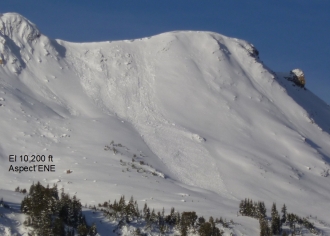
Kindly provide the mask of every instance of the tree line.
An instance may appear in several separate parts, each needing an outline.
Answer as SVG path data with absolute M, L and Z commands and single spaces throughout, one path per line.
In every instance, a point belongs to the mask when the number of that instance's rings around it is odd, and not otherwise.
M 172 230 L 178 230 L 182 236 L 187 236 L 189 232 L 199 233 L 202 236 L 221 236 L 224 232 L 215 225 L 221 223 L 224 227 L 228 227 L 228 224 L 222 218 L 214 220 L 211 216 L 207 222 L 202 216 L 199 218 L 195 211 L 181 213 L 176 211 L 174 207 L 171 208 L 170 213 L 166 216 L 164 208 L 156 213 L 155 209 L 151 209 L 145 202 L 143 209 L 139 211 L 139 206 L 132 196 L 128 202 L 125 201 L 125 196 L 121 196 L 118 202 L 116 199 L 111 205 L 110 201 L 99 204 L 99 209 L 103 212 L 105 216 L 111 220 L 115 220 L 119 222 L 117 226 L 113 231 L 115 232 L 131 222 L 134 221 L 145 222 L 144 227 L 140 228 L 136 228 L 135 235 L 139 235 L 142 236 L 146 234 L 141 231 L 147 232 L 150 231 L 154 231 L 159 233 L 159 235 L 167 235 Z
M 221 236 L 225 232 L 217 226 L 229 227 L 230 223 L 220 217 L 215 219 L 211 216 L 207 221 L 203 216 L 199 216 L 193 211 L 184 212 L 180 213 L 172 207 L 169 214 L 165 214 L 164 208 L 157 212 L 145 203 L 142 209 L 140 210 L 136 200 L 132 196 L 129 201 L 125 201 L 125 196 L 121 196 L 119 200 L 112 203 L 108 201 L 98 205 L 98 208 L 89 206 L 93 209 L 101 211 L 108 219 L 119 222 L 112 232 L 118 232 L 123 226 L 128 225 L 133 222 L 140 222 L 136 225 L 135 235 L 140 236 L 146 235 L 146 232 L 155 232 L 161 235 L 166 235 L 174 232 L 180 232 L 180 235 L 186 236 L 191 232 L 204 236 Z M 33 234 L 38 235 L 61 236 L 72 236 L 77 234 L 80 236 L 93 236 L 97 235 L 97 230 L 95 224 L 89 226 L 82 212 L 82 206 L 79 199 L 75 195 L 72 197 L 63 190 L 59 193 L 57 186 L 49 187 L 48 185 L 45 187 L 39 182 L 31 185 L 28 194 L 24 198 L 21 204 L 21 211 L 28 215 L 24 223 L 25 225 L 33 227 Z M 267 211 L 264 202 L 260 201 L 256 202 L 246 198 L 239 203 L 239 213 L 243 216 L 252 217 L 259 220 L 260 230 L 260 236 L 285 235 L 289 234 L 294 235 L 300 232 L 302 226 L 314 234 L 320 233 L 307 218 L 302 218 L 295 214 L 287 212 L 287 208 L 285 203 L 281 209 L 281 214 L 277 211 L 276 203 L 273 203 L 271 210 L 271 217 L 266 216 Z M 142 228 L 137 226 L 142 224 Z
M 299 231 L 296 226 L 302 225 L 313 234 L 319 234 L 318 230 L 314 226 L 314 225 L 305 218 L 302 218 L 295 214 L 291 213 L 287 213 L 287 208 L 285 204 L 281 207 L 281 217 L 278 211 L 275 203 L 274 202 L 271 209 L 270 226 L 269 223 L 269 219 L 266 214 L 266 208 L 264 202 L 259 201 L 257 202 L 253 202 L 252 199 L 248 199 L 246 198 L 240 202 L 239 207 L 239 213 L 244 216 L 247 216 L 255 218 L 259 220 L 260 230 L 260 236 L 265 236 L 280 235 L 285 236 L 291 233 L 291 235 L 296 235 Z M 290 230 L 288 231 L 283 229 L 283 225 L 288 225 Z

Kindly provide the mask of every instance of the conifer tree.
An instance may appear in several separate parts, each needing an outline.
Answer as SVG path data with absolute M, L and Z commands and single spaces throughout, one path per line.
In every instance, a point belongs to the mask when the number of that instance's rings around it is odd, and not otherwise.
M 151 215 L 149 207 L 147 207 L 145 216 L 146 226 L 145 225 L 146 230 L 152 229 L 151 228 L 152 223 L 151 219 Z
M 293 230 L 294 226 L 295 228 L 294 222 L 295 224 L 295 219 L 294 214 L 290 213 L 288 214 L 287 215 L 287 221 L 288 219 L 290 229 Z
M 145 218 L 147 214 L 147 210 L 148 208 L 147 203 L 144 204 L 143 213 L 143 217 Z
M 122 216 L 124 211 L 124 210 L 126 206 L 125 200 L 125 196 L 124 195 L 122 196 L 121 197 L 118 203 L 118 210 L 121 214 Z
M 134 218 L 132 217 L 136 216 L 134 201 L 133 196 L 131 197 L 129 202 L 125 208 L 125 214 L 127 217 L 128 218 Z
M 165 219 L 166 223 L 167 223 L 172 226 L 176 223 L 175 212 L 175 211 L 174 207 L 172 207 L 169 215 L 165 217 Z
M 260 219 L 259 217 L 260 231 L 260 236 L 270 236 L 272 235 L 271 230 L 268 225 L 268 223 L 266 219 L 261 217 Z
M 198 231 L 200 235 L 201 236 L 208 236 L 212 235 L 212 227 L 210 223 L 208 222 L 204 222 L 206 223 L 201 224 L 201 226 L 200 226 Z
M 198 224 L 199 226 L 206 222 L 204 217 L 202 216 L 198 218 Z
M 286 222 L 287 214 L 287 209 L 285 204 L 284 204 L 281 210 L 282 214 L 281 220 L 281 224 L 285 223 Z
M 209 222 L 205 222 L 201 224 L 198 230 L 200 236 L 220 236 L 224 233 L 218 229 L 215 225 L 215 223 L 213 217 L 210 217 L 209 220 Z
M 163 207 L 162 212 L 162 213 L 158 211 L 157 216 L 157 225 L 160 232 L 160 235 L 164 235 L 167 231 L 168 230 L 167 227 L 165 220 L 165 211 Z
M 174 225 L 179 228 L 180 228 L 181 216 L 179 212 L 175 212 L 174 215 Z
M 79 236 L 87 236 L 89 231 L 86 221 L 85 220 L 79 224 L 77 228 L 77 233 L 78 231 Z
M 149 221 L 151 220 L 151 215 L 149 206 L 148 208 L 147 206 L 145 218 L 148 222 Z
M 278 212 L 276 208 L 276 204 L 274 203 L 273 202 L 271 213 L 272 218 L 271 225 L 272 232 L 274 235 L 278 235 L 280 233 L 280 229 L 281 225 L 280 222 L 280 218 Z
M 137 201 L 135 201 L 134 204 L 135 215 L 136 217 L 140 217 L 140 213 Z
M 154 209 L 153 208 L 150 216 L 151 223 L 152 222 L 153 223 L 157 222 L 157 216 Z
M 44 212 L 38 220 L 38 222 L 36 222 L 36 226 L 37 226 L 34 231 L 35 234 L 38 235 L 50 235 L 52 234 L 51 219 L 49 215 L 45 212 Z
M 253 203 L 252 199 L 250 199 L 248 205 L 249 206 L 248 210 L 248 214 L 249 216 L 253 216 Z
M 92 224 L 92 225 L 89 230 L 88 236 L 96 236 L 97 234 L 97 229 L 95 224 Z
M 181 217 L 180 226 L 182 235 L 186 235 L 188 230 L 190 227 L 194 227 L 195 223 L 197 219 L 197 217 L 196 212 L 182 212 Z M 212 219 L 213 221 L 213 218 Z
M 245 215 L 244 212 L 245 214 L 245 209 L 246 207 L 244 199 L 243 201 L 242 199 L 239 205 L 239 212 L 241 215 Z
M 209 219 L 209 223 L 210 223 L 212 228 L 216 227 L 215 226 L 215 223 L 213 218 L 212 215 Z
M 258 218 L 262 217 L 265 218 L 266 216 L 266 208 L 264 202 L 258 202 Z
M 162 218 L 165 218 L 165 210 L 163 206 L 161 217 L 162 215 Z

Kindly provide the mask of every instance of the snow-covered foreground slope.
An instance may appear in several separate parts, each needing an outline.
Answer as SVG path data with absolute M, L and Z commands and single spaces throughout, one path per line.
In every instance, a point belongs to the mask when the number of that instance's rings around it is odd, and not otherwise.
M 330 107 L 309 91 L 295 86 L 284 78 L 285 73 L 273 73 L 259 61 L 253 46 L 244 41 L 209 32 L 170 32 L 144 39 L 93 43 L 71 43 L 60 40 L 52 40 L 41 34 L 33 24 L 20 15 L 10 13 L 0 16 L 0 51 L 3 64 L 0 68 L 0 129 L 0 188 L 10 190 L 18 186 L 27 188 L 33 181 L 41 181 L 45 184 L 56 183 L 72 194 L 77 193 L 83 204 L 95 204 L 124 195 L 134 195 L 141 205 L 146 201 L 152 207 L 169 209 L 172 205 L 179 211 L 194 210 L 200 215 L 217 217 L 222 216 L 240 223 L 234 230 L 237 234 L 258 235 L 258 221 L 237 216 L 239 200 L 246 198 L 264 201 L 269 208 L 274 200 L 280 207 L 284 202 L 290 211 L 302 216 L 313 215 L 329 224 L 330 200 Z M 56 172 L 28 172 L 20 173 L 9 171 L 10 165 L 32 165 L 37 163 L 9 162 L 9 155 L 22 155 L 42 154 L 47 156 L 44 164 L 55 164 Z M 140 173 L 130 166 L 135 155 L 135 165 L 144 168 L 145 172 Z M 118 153 L 104 149 L 105 145 L 116 148 Z M 54 163 L 48 161 L 49 155 L 53 156 Z M 150 165 L 139 165 L 140 160 Z M 111 140 L 120 145 L 110 145 Z

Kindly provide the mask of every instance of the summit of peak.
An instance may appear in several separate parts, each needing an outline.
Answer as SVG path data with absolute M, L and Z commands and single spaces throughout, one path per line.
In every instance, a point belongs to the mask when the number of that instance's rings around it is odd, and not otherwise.
M 0 14 L 0 35 L 2 36 L 6 36 L 14 40 L 14 41 L 18 40 L 21 41 L 21 40 L 30 42 L 34 40 L 36 38 L 40 36 L 40 32 L 36 26 L 36 25 L 31 22 L 27 19 L 21 15 L 17 13 L 3 13 L 5 14 Z

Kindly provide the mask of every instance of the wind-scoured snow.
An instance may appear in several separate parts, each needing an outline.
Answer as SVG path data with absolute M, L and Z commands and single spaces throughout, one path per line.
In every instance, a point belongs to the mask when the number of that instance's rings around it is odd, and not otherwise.
M 169 209 L 173 206 L 179 210 L 194 210 L 200 215 L 218 217 L 222 216 L 242 224 L 235 229 L 236 234 L 257 235 L 258 221 L 237 216 L 239 201 L 245 198 L 264 201 L 269 208 L 274 201 L 279 207 L 285 203 L 290 211 L 302 216 L 314 215 L 329 225 L 330 199 L 330 107 L 307 89 L 298 87 L 284 78 L 287 73 L 274 73 L 260 61 L 253 45 L 245 41 L 210 32 L 176 31 L 141 39 L 90 43 L 75 43 L 50 39 L 40 33 L 36 26 L 20 15 L 13 13 L 7 13 L 0 16 L 0 53 L 3 63 L 0 68 L 0 129 L 0 188 L 10 190 L 18 186 L 27 188 L 34 181 L 52 184 L 56 183 L 72 194 L 77 194 L 83 203 L 96 205 L 110 199 L 133 195 L 141 205 L 146 201 L 153 207 Z M 8 157 L 12 154 L 21 155 L 41 154 L 54 156 L 55 173 L 14 173 L 8 171 L 10 164 L 21 165 L 25 163 L 10 163 Z M 149 165 L 142 174 L 128 167 L 134 155 Z M 113 140 L 116 145 L 121 143 L 117 153 L 104 149 Z

